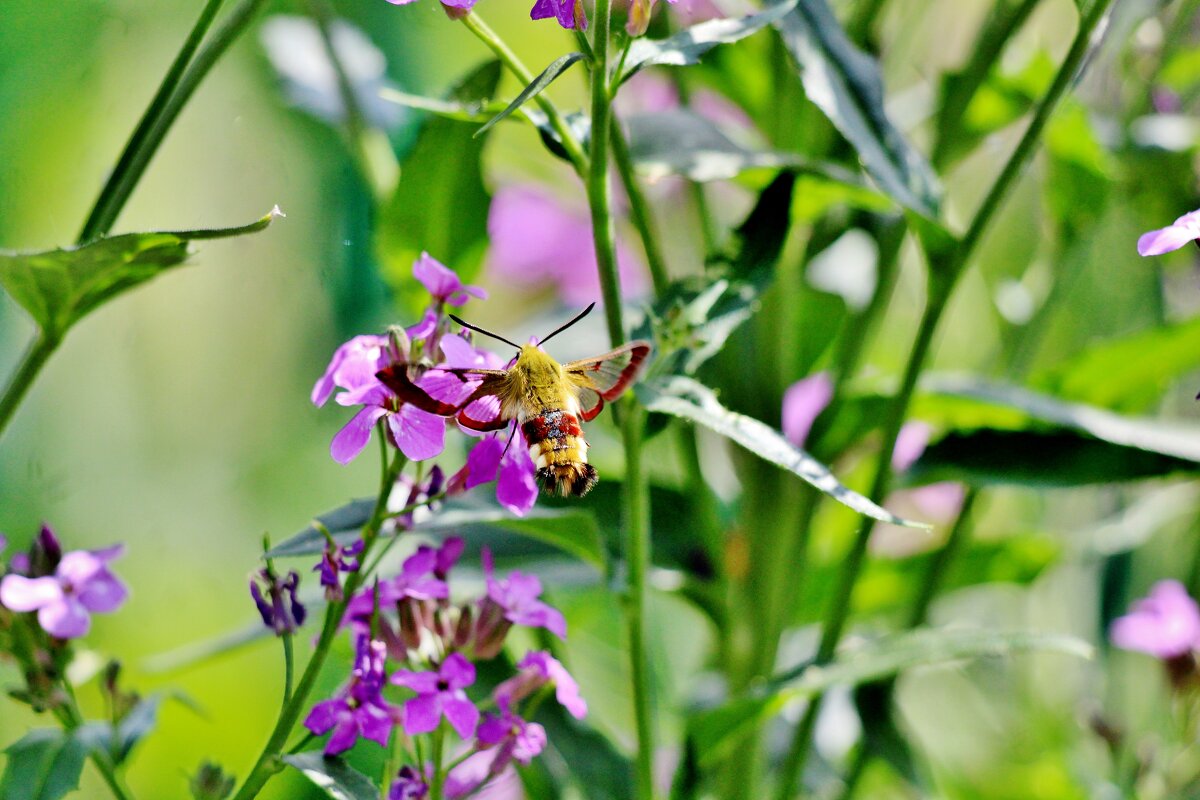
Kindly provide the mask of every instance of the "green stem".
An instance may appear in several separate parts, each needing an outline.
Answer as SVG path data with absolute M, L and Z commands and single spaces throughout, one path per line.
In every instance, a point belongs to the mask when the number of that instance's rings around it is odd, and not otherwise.
M 10 378 L 0 398 L 0 437 L 2 437 L 7 425 L 29 389 L 49 358 L 57 348 L 61 340 L 55 337 L 48 337 L 43 333 L 39 333 L 29 344 L 18 366 Z
M 619 121 L 614 118 L 610 124 L 611 147 L 614 164 L 620 176 L 630 203 L 630 217 L 641 239 L 656 296 L 661 295 L 667 290 L 669 282 L 664 259 L 654 228 L 649 206 L 636 176 L 625 133 Z
M 621 311 L 621 296 L 615 256 L 614 229 L 611 211 L 611 193 L 608 172 L 608 156 L 609 130 L 611 123 L 611 98 L 609 93 L 608 60 L 611 0 L 597 0 L 593 22 L 595 30 L 593 48 L 595 57 L 591 77 L 591 130 L 587 190 L 596 256 L 606 320 L 611 345 L 615 347 L 624 342 L 625 337 Z
M 104 753 L 92 750 L 90 757 L 94 765 L 113 795 L 118 800 L 132 800 L 132 794 L 124 787 L 116 773 L 115 767 Z M 63 728 L 68 731 L 74 731 L 82 725 L 83 718 L 65 680 L 62 685 L 67 692 L 68 701 L 54 708 L 54 713 Z
M 291 698 L 293 688 L 294 672 L 294 656 L 293 635 L 289 632 L 284 632 L 281 636 L 285 668 L 285 677 L 282 704 L 285 709 Z
M 343 599 L 327 605 L 323 627 L 313 653 L 288 701 L 282 709 L 268 740 L 246 780 L 234 796 L 234 800 L 248 800 L 256 796 L 270 778 L 280 767 L 279 756 L 314 686 L 336 636 L 349 601 L 368 576 L 366 569 L 348 574 Z M 388 515 L 387 502 L 396 478 L 406 462 L 402 454 L 397 452 L 390 465 L 383 470 L 380 491 L 370 519 L 363 529 L 364 548 L 361 557 L 363 564 L 376 540 L 383 521 Z
M 525 86 L 533 82 L 534 76 L 516 55 L 479 16 L 477 12 L 473 11 L 460 18 L 464 25 L 494 53 L 511 73 Z M 583 178 L 587 173 L 587 159 L 580 144 L 556 106 L 543 93 L 539 93 L 533 100 L 547 116 L 552 127 L 557 134 L 577 174 Z
M 444 725 L 440 723 L 438 727 L 432 734 L 432 759 L 433 769 L 432 782 L 430 788 L 430 800 L 443 800 L 443 790 L 445 778 L 445 773 L 443 769 L 444 745 Z
M 951 261 L 944 266 L 944 272 L 931 274 L 929 299 L 905 371 L 900 390 L 892 400 L 869 496 L 878 503 L 882 500 L 890 482 L 890 459 L 897 435 L 907 413 L 917 381 L 923 369 L 937 328 L 956 283 L 996 212 L 1033 153 L 1045 124 L 1077 74 L 1094 43 L 1093 38 L 1114 0 L 1098 0 L 1082 19 L 1071 47 L 1050 88 L 1038 107 L 1030 124 L 981 204 Z M 851 596 L 863 565 L 874 521 L 868 519 L 861 528 L 845 560 L 816 656 L 817 664 L 827 663 L 832 657 L 849 617 Z M 791 800 L 800 781 L 822 697 L 818 694 L 812 700 L 795 732 L 784 763 L 777 797 L 781 800 Z
M 124 203 L 118 188 L 125 185 L 143 150 L 149 147 L 152 152 L 158 141 L 151 141 L 151 135 L 167 111 L 170 100 L 181 80 L 188 65 L 216 16 L 224 0 L 208 0 L 196 22 L 127 143 L 118 161 L 96 201 L 78 237 L 80 243 L 90 241 L 104 234 L 108 231 Z
M 966 541 L 970 532 L 973 512 L 979 496 L 979 488 L 972 487 L 967 490 L 960 508 L 944 544 L 934 556 L 928 568 L 910 612 L 906 627 L 915 628 L 925 623 L 933 600 L 941 588 L 952 564 Z

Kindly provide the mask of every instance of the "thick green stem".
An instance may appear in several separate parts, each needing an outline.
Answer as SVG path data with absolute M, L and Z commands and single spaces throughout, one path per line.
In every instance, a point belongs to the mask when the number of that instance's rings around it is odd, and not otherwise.
M 284 689 L 282 700 L 282 705 L 286 708 L 291 698 L 293 688 L 294 674 L 294 638 L 291 633 L 286 632 L 281 635 L 281 641 L 284 655 L 285 673 Z
M 610 0 L 598 0 L 595 10 L 593 47 L 595 58 L 592 70 L 591 93 L 591 130 L 587 190 L 596 256 L 606 320 L 611 345 L 615 347 L 624 342 L 625 337 L 621 311 L 621 295 L 615 255 L 615 236 L 611 210 L 611 193 L 608 171 L 609 128 L 611 123 L 611 102 L 608 79 L 608 63 L 610 12 Z
M 445 772 L 443 768 L 445 728 L 442 724 L 432 733 L 432 756 L 433 772 L 430 790 L 430 800 L 443 800 L 445 777 Z
M 472 11 L 461 18 L 463 24 L 495 54 L 509 71 L 525 86 L 533 82 L 534 76 L 516 55 L 479 16 L 478 12 Z M 577 174 L 581 177 L 585 177 L 587 173 L 587 159 L 580 144 L 557 108 L 542 92 L 534 97 L 534 101 L 547 116 L 551 125 L 558 136 Z
M 151 142 L 151 135 L 168 108 L 170 100 L 181 80 L 188 65 L 216 16 L 224 0 L 207 0 L 200 15 L 127 143 L 81 230 L 78 239 L 80 243 L 90 241 L 108 231 L 124 203 L 119 188 L 125 185 L 143 150 L 156 148 L 158 142 Z
M 614 164 L 620 176 L 630 203 L 630 217 L 639 233 L 656 295 L 661 295 L 666 291 L 669 281 L 661 248 L 654 230 L 652 218 L 649 207 L 636 176 L 626 137 L 618 119 L 613 119 L 610 124 L 611 145 Z
M 342 600 L 331 602 L 327 607 L 323 626 L 312 656 L 277 720 L 274 729 L 245 782 L 234 796 L 234 800 L 248 800 L 256 796 L 269 779 L 280 767 L 279 758 L 315 684 L 337 634 L 348 603 L 368 575 L 366 569 L 351 573 L 347 577 Z M 396 478 L 406 462 L 401 453 L 396 454 L 390 465 L 383 472 L 380 491 L 371 517 L 363 531 L 364 546 L 360 563 L 366 563 L 366 558 L 376 540 L 383 521 L 387 515 L 387 502 Z
M 14 413 L 48 359 L 58 347 L 60 340 L 39 334 L 29 344 L 21 360 L 0 397 L 0 436 L 1 438 Z
M 265 4 L 265 0 L 244 0 L 229 15 L 183 72 L 173 82 L 173 90 L 163 97 L 157 95 L 147 112 L 146 129 L 134 142 L 132 138 L 118 166 L 103 189 L 93 212 L 80 235 L 80 242 L 90 241 L 109 232 L 132 192 L 176 119 L 204 78 Z

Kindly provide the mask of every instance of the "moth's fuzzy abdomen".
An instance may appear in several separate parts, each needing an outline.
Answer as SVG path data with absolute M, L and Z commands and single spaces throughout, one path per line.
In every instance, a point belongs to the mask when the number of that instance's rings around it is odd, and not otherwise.
M 597 483 L 598 477 L 595 468 L 587 462 L 571 462 L 539 468 L 536 474 L 537 481 L 544 492 L 561 496 L 573 495 L 581 498 Z
M 572 414 L 560 409 L 547 409 L 537 416 L 531 417 L 522 424 L 522 430 L 529 445 L 530 455 L 537 470 L 536 477 L 544 492 L 565 496 L 569 495 L 582 496 L 594 486 L 597 480 L 596 470 L 587 461 L 588 446 L 576 417 Z

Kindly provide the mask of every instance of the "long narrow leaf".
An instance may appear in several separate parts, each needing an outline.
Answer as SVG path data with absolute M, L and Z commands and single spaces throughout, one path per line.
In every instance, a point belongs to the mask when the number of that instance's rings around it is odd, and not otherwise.
M 580 52 L 572 52 L 557 59 L 544 69 L 533 81 L 529 83 L 513 101 L 499 113 L 490 119 L 474 133 L 475 138 L 480 136 L 521 107 L 525 103 L 538 95 L 543 91 L 572 65 L 586 56 Z

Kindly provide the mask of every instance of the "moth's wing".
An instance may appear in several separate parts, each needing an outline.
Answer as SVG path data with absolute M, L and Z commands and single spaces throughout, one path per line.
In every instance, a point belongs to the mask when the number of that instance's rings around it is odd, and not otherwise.
M 427 412 L 441 416 L 452 416 L 461 409 L 476 390 L 477 382 L 504 375 L 504 371 L 450 368 L 431 370 L 419 379 L 423 385 L 419 385 L 408 376 L 408 364 L 394 364 L 376 373 L 376 378 L 395 393 L 402 401 Z
M 585 421 L 591 421 L 601 412 L 604 406 L 604 399 L 597 391 L 589 386 L 585 386 L 575 382 L 576 391 L 580 409 L 580 416 Z
M 471 394 L 464 403 L 456 418 L 463 427 L 480 432 L 498 430 L 506 426 L 509 420 L 502 413 L 503 406 L 502 399 L 511 389 L 510 384 L 511 380 L 506 372 L 499 371 L 495 374 L 486 376 L 481 384 Z
M 588 393 L 596 394 L 602 400 L 612 400 L 618 397 L 631 385 L 651 351 L 651 344 L 637 339 L 607 353 L 591 358 L 574 361 L 564 365 L 564 370 L 573 384 L 579 389 L 580 401 L 586 419 L 590 419 L 599 413 L 600 407 Z M 586 412 L 589 407 L 593 411 L 590 417 Z

